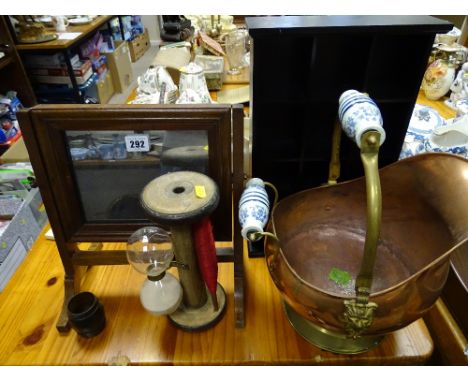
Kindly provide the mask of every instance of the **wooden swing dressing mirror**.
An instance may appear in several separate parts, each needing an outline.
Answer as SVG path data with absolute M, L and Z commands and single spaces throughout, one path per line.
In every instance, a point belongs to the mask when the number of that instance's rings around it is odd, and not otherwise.
M 212 217 L 215 240 L 219 242 L 233 242 L 232 247 L 218 248 L 218 261 L 234 261 L 235 319 L 237 328 L 244 326 L 243 289 L 242 240 L 237 224 L 233 224 L 233 211 L 237 211 L 237 204 L 242 191 L 243 173 L 243 106 L 219 105 L 40 105 L 19 113 L 20 124 L 65 271 L 65 289 L 64 308 L 69 298 L 78 292 L 75 266 L 127 264 L 125 251 L 80 250 L 77 243 L 125 242 L 132 233 L 143 226 L 154 225 L 145 215 L 139 204 L 140 192 L 147 183 L 158 176 L 171 171 L 188 170 L 203 172 L 216 182 L 220 191 L 220 202 Z M 65 308 L 57 324 L 58 330 L 65 331 L 69 329 Z

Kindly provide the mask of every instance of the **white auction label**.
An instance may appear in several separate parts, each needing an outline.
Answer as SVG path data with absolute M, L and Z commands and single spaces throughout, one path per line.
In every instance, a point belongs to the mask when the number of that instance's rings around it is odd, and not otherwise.
M 132 135 L 127 135 L 125 136 L 125 140 L 126 148 L 127 152 L 148 152 L 150 149 L 149 140 L 149 136 L 145 134 L 134 134 Z

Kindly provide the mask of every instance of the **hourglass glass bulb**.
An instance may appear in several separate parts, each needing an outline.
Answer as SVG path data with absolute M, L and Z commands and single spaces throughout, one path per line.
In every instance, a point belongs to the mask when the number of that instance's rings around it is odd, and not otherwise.
M 171 266 L 170 264 L 174 256 L 172 249 L 170 233 L 159 227 L 143 227 L 132 234 L 128 240 L 127 245 L 127 258 L 130 264 L 139 272 L 149 276 L 158 276 Z
M 182 300 L 183 292 L 179 282 L 174 276 L 166 272 L 174 256 L 172 249 L 170 234 L 160 227 L 144 227 L 133 233 L 128 240 L 127 245 L 127 258 L 130 264 L 139 272 L 144 274 L 148 277 L 144 282 L 140 292 L 140 299 L 143 307 L 151 313 L 157 315 L 164 315 L 173 313 L 177 308 Z
M 167 315 L 172 313 L 177 309 L 181 302 L 183 297 L 183 293 L 182 288 L 178 280 L 171 273 L 163 273 L 161 278 L 155 280 L 149 277 L 144 282 L 140 292 L 140 300 L 144 308 L 149 312 L 155 315 Z

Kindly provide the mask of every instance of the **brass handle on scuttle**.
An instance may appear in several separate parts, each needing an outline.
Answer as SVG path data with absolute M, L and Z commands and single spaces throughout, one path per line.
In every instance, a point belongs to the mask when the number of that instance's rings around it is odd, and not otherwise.
M 344 316 L 345 326 L 348 333 L 351 337 L 357 337 L 371 325 L 373 320 L 373 314 L 378 305 L 373 302 L 369 302 L 369 298 L 373 279 L 373 271 L 377 253 L 377 249 L 380 233 L 382 202 L 380 181 L 378 167 L 378 156 L 380 145 L 380 133 L 376 131 L 372 130 L 363 134 L 361 140 L 361 158 L 364 168 L 366 185 L 367 205 L 367 223 L 364 249 L 364 253 L 360 269 L 356 281 L 355 289 L 357 298 L 344 301 L 345 309 Z

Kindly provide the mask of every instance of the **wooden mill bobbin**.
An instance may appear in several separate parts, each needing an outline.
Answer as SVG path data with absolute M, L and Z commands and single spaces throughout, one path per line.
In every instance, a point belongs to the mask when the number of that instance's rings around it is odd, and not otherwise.
M 146 185 L 141 194 L 141 203 L 144 209 L 155 222 L 170 228 L 175 258 L 180 263 L 187 265 L 188 269 L 178 268 L 179 277 L 183 290 L 183 301 L 177 310 L 168 317 L 177 326 L 185 330 L 192 331 L 201 330 L 212 326 L 220 319 L 224 311 L 226 303 L 226 296 L 223 287 L 218 283 L 216 293 L 218 309 L 214 307 L 212 299 L 208 297 L 207 291 L 199 269 L 192 234 L 192 224 L 213 212 L 219 203 L 219 191 L 215 182 L 210 178 L 202 173 L 187 171 L 178 171 L 160 176 Z

